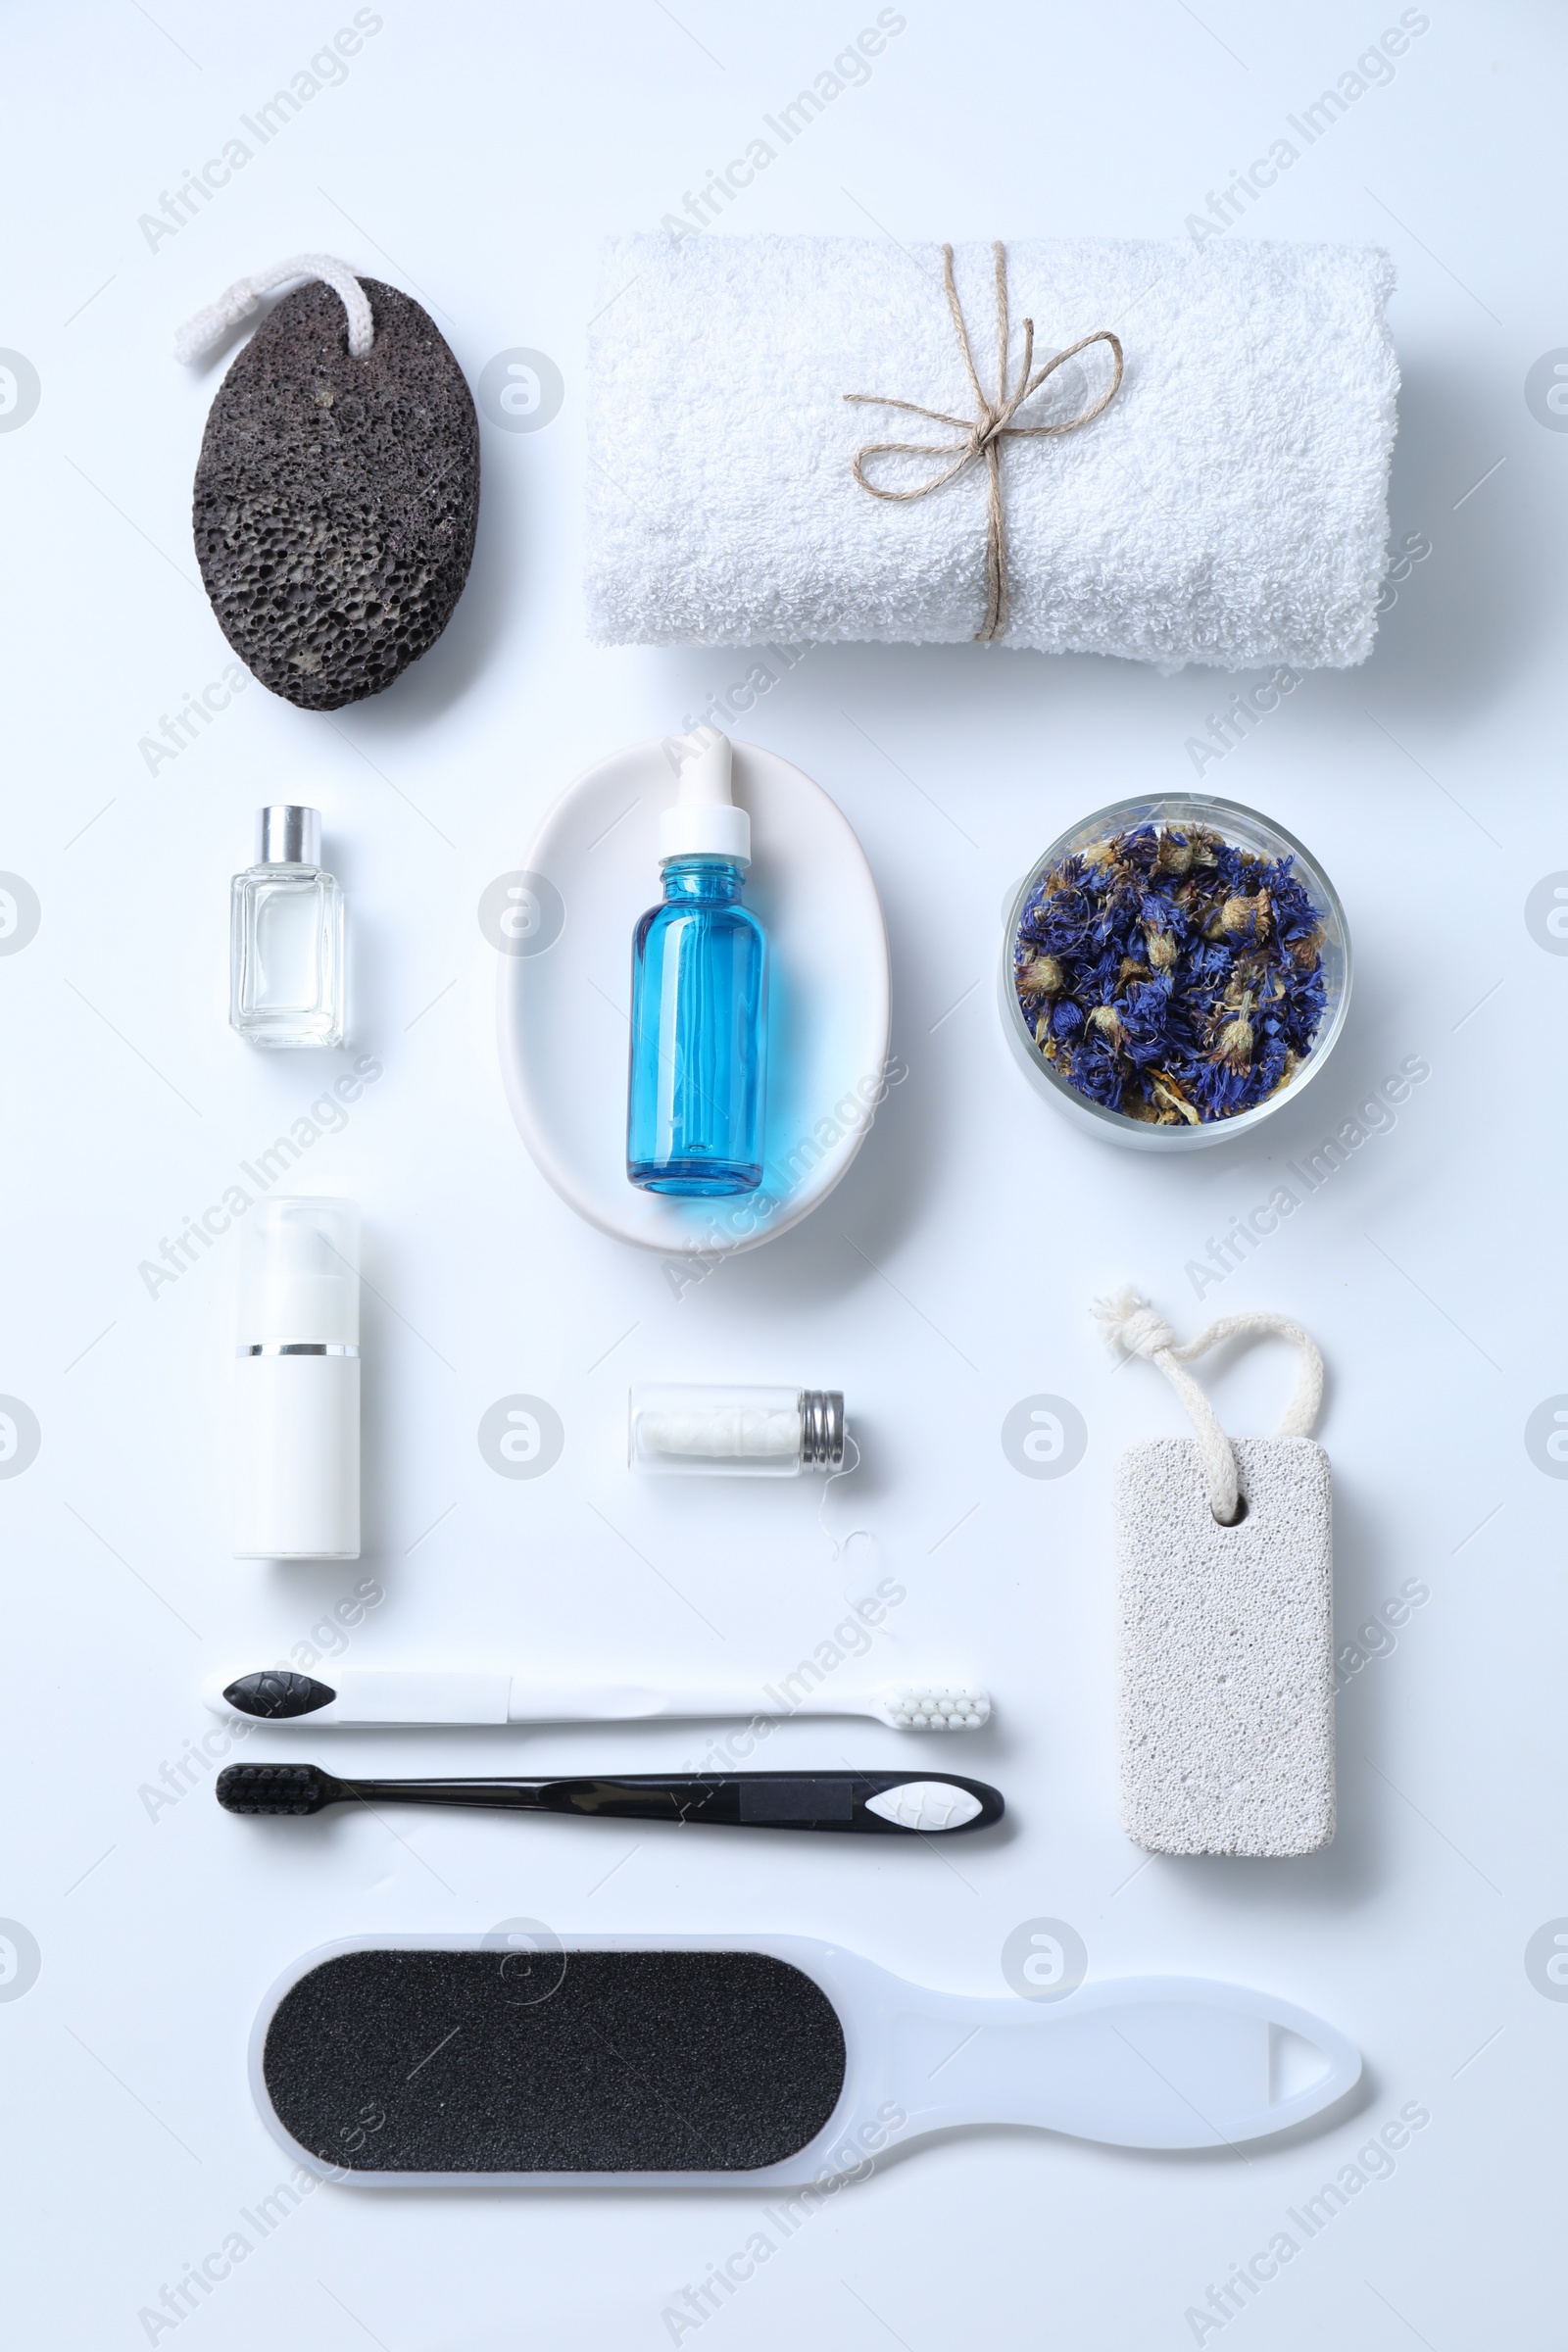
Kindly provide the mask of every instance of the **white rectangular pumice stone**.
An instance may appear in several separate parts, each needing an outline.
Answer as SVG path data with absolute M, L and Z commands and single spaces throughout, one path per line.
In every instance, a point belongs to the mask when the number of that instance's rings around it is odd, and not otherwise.
M 1121 1819 L 1130 1838 L 1159 1853 L 1292 1856 L 1316 1851 L 1332 1839 L 1336 1817 L 1332 1636 L 1332 1511 L 1329 1456 L 1308 1437 L 1274 1437 L 1234 1442 L 1247 1512 L 1236 1526 L 1222 1527 L 1213 1516 L 1200 1447 L 1191 1440 L 1164 1439 L 1128 1447 L 1118 1463 L 1115 1497 Z

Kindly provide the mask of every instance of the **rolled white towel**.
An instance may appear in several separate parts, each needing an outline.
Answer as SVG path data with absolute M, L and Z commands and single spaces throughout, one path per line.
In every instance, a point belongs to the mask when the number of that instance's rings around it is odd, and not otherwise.
M 1353 666 L 1370 653 L 1387 559 L 1387 484 L 1399 375 L 1384 314 L 1394 267 L 1379 249 L 1318 245 L 1063 239 L 1006 245 L 1014 378 L 1032 317 L 1038 362 L 1104 328 L 1125 347 L 1125 378 L 1103 415 L 1062 437 L 1006 440 L 1000 458 L 1010 606 L 1003 645 L 1222 668 Z M 891 505 L 857 486 L 851 461 L 865 442 L 954 442 L 960 435 L 897 408 L 847 404 L 846 392 L 880 394 L 968 419 L 976 409 L 943 286 L 941 247 L 801 237 L 651 236 L 609 241 L 601 312 L 590 331 L 587 601 L 590 634 L 600 643 L 744 645 L 840 641 L 968 642 L 986 617 L 987 482 L 982 462 L 924 498 Z M 997 315 L 992 247 L 957 246 L 956 280 L 983 389 L 996 395 Z M 1108 347 L 1099 343 L 1054 372 L 1017 415 L 1018 424 L 1058 422 L 1091 405 L 1109 382 Z M 906 486 L 940 468 L 939 462 L 882 458 L 866 466 L 879 485 Z

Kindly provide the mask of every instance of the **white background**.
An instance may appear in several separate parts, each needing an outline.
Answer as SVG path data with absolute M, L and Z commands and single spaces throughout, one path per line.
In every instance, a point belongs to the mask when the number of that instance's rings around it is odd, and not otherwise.
M 660 1265 L 579 1225 L 533 1172 L 502 1103 L 479 898 L 573 773 L 621 743 L 675 728 L 746 668 L 736 654 L 588 650 L 579 616 L 582 354 L 602 231 L 656 225 L 875 18 L 871 7 L 637 0 L 559 11 L 389 0 L 364 52 L 182 231 L 151 250 L 136 223 L 352 17 L 320 0 L 249 9 L 122 4 L 7 13 L 7 255 L 0 337 L 40 372 L 38 414 L 1 442 L 7 685 L 1 860 L 39 894 L 38 936 L 0 966 L 6 1113 L 0 1386 L 38 1415 L 42 1450 L 1 1493 L 10 1775 L 1 1910 L 38 1940 L 39 1980 L 1 2011 L 10 2328 L 20 2342 L 100 2348 L 148 2340 L 139 2315 L 281 2177 L 243 2077 L 250 2020 L 277 1970 L 322 1938 L 376 1930 L 480 1931 L 520 1913 L 575 1930 L 794 1930 L 839 1939 L 916 1980 L 998 1994 L 1008 1930 L 1043 1913 L 1076 1925 L 1097 1978 L 1163 1969 L 1254 1983 L 1331 2018 L 1366 2051 L 1365 2101 L 1328 2133 L 1219 2160 L 1139 2157 L 1022 2132 L 979 2134 L 900 2158 L 818 2213 L 699 2333 L 709 2345 L 1191 2344 L 1188 2312 L 1406 2101 L 1432 2123 L 1224 2331 L 1229 2344 L 1555 2343 L 1568 2012 L 1526 1979 L 1526 1940 L 1568 1906 L 1562 1843 L 1562 1490 L 1526 1455 L 1525 1418 L 1560 1389 L 1560 1061 L 1568 969 L 1526 932 L 1526 893 L 1568 860 L 1560 781 L 1563 439 L 1526 408 L 1526 370 L 1568 338 L 1561 287 L 1563 24 L 1546 7 L 1433 5 L 1430 28 L 1229 234 L 1382 242 L 1396 256 L 1401 394 L 1392 527 L 1429 538 L 1362 670 L 1315 675 L 1204 780 L 1298 832 L 1339 883 L 1359 956 L 1354 1009 L 1331 1069 L 1256 1142 L 1165 1166 L 1080 1140 L 1007 1059 L 993 994 L 1003 896 L 1058 828 L 1117 793 L 1190 784 L 1188 742 L 1237 680 L 971 648 L 815 650 L 761 703 L 746 730 L 817 777 L 858 827 L 883 891 L 895 965 L 895 1046 L 909 1065 L 845 1186 L 805 1227 L 676 1298 Z M 386 1588 L 349 1654 L 646 1673 L 788 1670 L 883 1575 L 903 1582 L 879 1667 L 984 1678 L 1000 1714 L 961 1760 L 1006 1790 L 1008 1832 L 958 1850 L 411 1814 L 258 1827 L 220 1814 L 209 1779 L 151 1817 L 142 1789 L 205 1729 L 199 1674 L 278 1657 L 363 1574 Z M 1132 1278 L 1183 1326 L 1250 1303 L 1299 1316 L 1328 1357 L 1342 1641 L 1412 1577 L 1432 1595 L 1340 1697 L 1341 1829 L 1327 1853 L 1295 1863 L 1140 1860 L 1115 1821 L 1108 1493 L 1119 1447 L 1181 1424 L 1153 1371 L 1111 1372 L 1087 1320 L 1093 1296 Z M 217 373 L 175 368 L 172 329 L 239 273 L 315 246 L 419 294 L 469 375 L 516 345 L 558 360 L 565 406 L 535 434 L 483 429 L 484 502 L 471 582 L 443 642 L 388 695 L 326 721 L 251 688 L 153 776 L 137 745 L 231 660 L 194 574 L 188 487 Z M 971 8 L 909 0 L 906 30 L 735 205 L 726 227 L 944 238 L 1084 233 L 1170 236 L 1399 17 L 1394 5 Z M 136 1269 L 320 1091 L 317 1064 L 251 1053 L 226 1028 L 226 894 L 262 801 L 315 802 L 349 900 L 359 1044 L 386 1072 L 309 1160 L 310 1187 L 357 1197 L 368 1220 L 365 1565 L 271 1571 L 228 1558 L 223 1466 L 233 1237 L 152 1298 Z M 755 2194 L 377 2194 L 321 2188 L 179 2325 L 180 2344 L 442 2351 L 667 2344 L 666 2306 L 760 2227 Z M 837 1559 L 816 1522 L 820 1487 L 631 1486 L 619 1453 L 624 1388 L 635 1375 L 793 1379 L 844 1387 L 866 1467 L 827 1498 L 828 1527 L 872 1531 Z M 680 1728 L 366 1739 L 314 1752 L 389 1769 L 679 1768 L 702 1742 Z M 1200 1310 L 1183 1267 L 1409 1055 L 1432 1078 Z M 474 1442 L 485 1407 L 514 1391 L 550 1398 L 567 1432 L 561 1463 L 533 1484 L 494 1476 Z M 1037 1391 L 1072 1397 L 1091 1433 L 1082 1466 L 1055 1484 L 1019 1477 L 999 1445 L 1007 1408 Z M 789 1725 L 767 1761 L 905 1763 L 912 1751 L 875 1725 Z M 1234 1429 L 1271 1426 L 1290 1369 L 1256 1348 L 1214 1386 Z

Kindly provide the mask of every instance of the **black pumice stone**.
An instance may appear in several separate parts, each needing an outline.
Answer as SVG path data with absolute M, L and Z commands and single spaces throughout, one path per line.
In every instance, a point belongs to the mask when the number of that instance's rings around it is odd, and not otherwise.
M 213 401 L 194 480 L 193 522 L 196 555 L 217 616 L 229 645 L 262 683 L 300 708 L 329 711 L 382 691 L 440 637 L 466 584 L 474 543 L 479 498 L 479 434 L 471 396 L 454 355 L 422 306 L 391 286 L 364 277 L 375 326 L 371 350 L 363 361 L 348 354 L 345 306 L 330 286 L 315 281 L 284 297 L 235 359 Z
M 796 1967 L 760 1952 L 574 1951 L 531 1957 L 480 1949 L 366 1949 L 329 1957 L 289 1989 L 271 2016 L 262 2067 L 274 2111 L 289 2133 L 316 2158 L 355 2171 L 465 2174 L 748 2171 L 781 2161 L 808 2143 L 829 2120 L 843 2087 L 847 2056 L 840 2018 L 818 1984 Z

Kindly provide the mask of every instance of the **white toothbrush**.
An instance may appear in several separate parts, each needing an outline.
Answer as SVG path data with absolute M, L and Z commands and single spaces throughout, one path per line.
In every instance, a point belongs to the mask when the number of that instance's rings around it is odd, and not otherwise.
M 824 1682 L 799 1694 L 790 1689 L 800 1671 L 784 1679 L 784 1686 L 681 1690 L 628 1685 L 535 1682 L 504 1674 L 434 1670 L 344 1669 L 329 1684 L 297 1672 L 274 1667 L 207 1685 L 206 1703 L 222 1716 L 280 1721 L 309 1718 L 313 1728 L 529 1724 L 638 1720 L 862 1715 L 899 1730 L 978 1730 L 989 1720 L 990 1700 L 984 1690 L 928 1684 L 858 1691 Z

